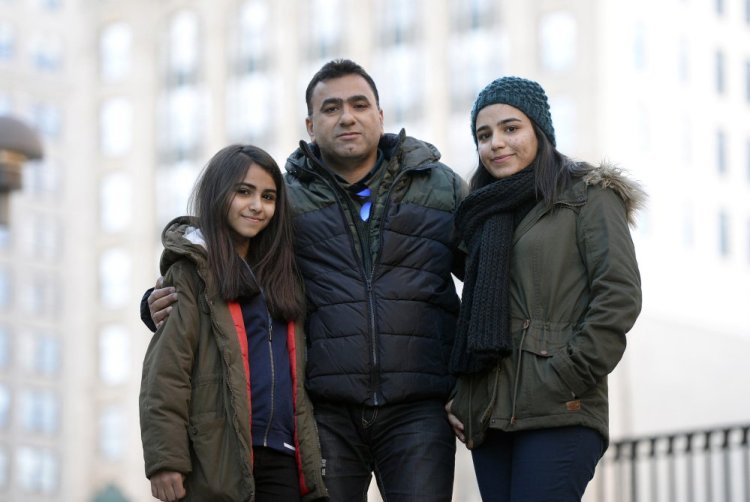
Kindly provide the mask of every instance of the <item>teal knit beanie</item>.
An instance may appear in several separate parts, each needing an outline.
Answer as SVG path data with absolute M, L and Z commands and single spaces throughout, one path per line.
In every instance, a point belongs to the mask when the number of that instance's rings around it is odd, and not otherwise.
M 477 144 L 476 127 L 476 120 L 478 112 L 484 107 L 494 104 L 507 104 L 520 110 L 536 124 L 545 134 L 554 147 L 556 145 L 554 127 L 552 121 L 548 100 L 543 88 L 536 82 L 518 77 L 509 76 L 496 79 L 485 87 L 478 95 L 471 111 L 471 128 L 475 145 Z

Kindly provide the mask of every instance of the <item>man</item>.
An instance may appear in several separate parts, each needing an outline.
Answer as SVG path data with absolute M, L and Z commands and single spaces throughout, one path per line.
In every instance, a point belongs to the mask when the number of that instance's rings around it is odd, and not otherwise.
M 455 440 L 443 407 L 454 383 L 447 370 L 459 305 L 451 273 L 460 270 L 460 256 L 453 231 L 453 212 L 466 193 L 466 185 L 457 174 L 439 162 L 439 153 L 433 146 L 405 135 L 385 134 L 377 87 L 365 70 L 350 60 L 335 60 L 324 65 L 311 80 L 305 93 L 308 110 L 306 124 L 311 143 L 300 142 L 300 147 L 288 158 L 286 179 L 295 216 L 295 248 L 308 299 L 307 335 L 308 339 L 307 387 L 312 398 L 320 434 L 326 485 L 333 501 L 365 500 L 373 471 L 385 501 L 450 501 L 454 471 Z M 157 290 L 148 298 L 155 321 L 162 322 L 174 297 L 169 289 Z

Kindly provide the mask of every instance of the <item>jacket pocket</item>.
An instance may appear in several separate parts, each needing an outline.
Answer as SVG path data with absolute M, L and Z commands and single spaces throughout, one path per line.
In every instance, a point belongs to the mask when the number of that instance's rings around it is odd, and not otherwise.
M 231 429 L 226 422 L 225 417 L 216 413 L 205 413 L 191 417 L 188 429 L 191 444 L 192 470 L 186 481 L 187 500 L 237 501 L 249 499 L 242 499 L 241 458 L 231 458 L 233 452 L 237 452 L 237 446 L 227 444 Z
M 542 327 L 532 328 L 528 331 L 518 356 L 520 360 L 516 363 L 521 365 L 519 376 L 520 381 L 515 383 L 519 386 L 517 409 L 518 418 L 532 417 L 567 412 L 566 403 L 575 399 L 575 395 L 553 368 L 552 361 L 556 354 L 564 350 L 570 335 L 569 330 L 557 331 Z

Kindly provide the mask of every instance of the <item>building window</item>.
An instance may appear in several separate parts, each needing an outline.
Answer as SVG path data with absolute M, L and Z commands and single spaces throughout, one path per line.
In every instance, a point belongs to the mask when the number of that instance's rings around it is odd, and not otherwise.
M 33 433 L 52 434 L 57 432 L 59 424 L 59 400 L 53 391 L 27 390 L 23 390 L 20 396 L 20 419 L 22 427 L 27 431 Z
M 156 208 L 157 216 L 157 226 L 160 230 L 178 214 L 184 214 L 187 203 L 200 168 L 191 162 L 181 161 L 173 164 L 161 166 L 156 172 L 156 191 L 159 195 L 159 203 Z
M 164 147 L 164 158 L 169 161 L 175 161 L 196 158 L 200 152 L 202 142 L 203 130 L 202 124 L 206 122 L 206 109 L 202 95 L 196 86 L 185 86 L 169 90 L 164 97 L 162 104 L 164 112 L 162 116 L 166 123 L 160 137 L 160 142 Z M 248 110 L 244 110 L 245 113 L 253 113 Z
M 11 397 L 11 392 L 8 386 L 4 384 L 0 384 L 0 429 L 6 429 L 10 423 Z
M 62 0 L 39 0 L 40 6 L 49 10 L 55 10 L 59 9 L 62 5 Z
M 0 267 L 0 310 L 6 310 L 10 307 L 13 295 L 13 291 L 10 271 L 4 267 Z
M 174 16 L 170 24 L 168 36 L 168 68 L 167 81 L 169 87 L 178 87 L 196 83 L 198 79 L 200 45 L 199 40 L 199 20 L 195 12 L 189 11 L 182 11 Z
M 27 313 L 40 317 L 54 317 L 58 311 L 58 282 L 56 277 L 50 274 L 40 272 L 25 278 L 25 284 L 22 293 L 21 304 Z
M 714 0 L 715 2 L 715 10 L 717 15 L 723 15 L 725 11 L 725 9 L 724 0 Z
M 730 253 L 730 226 L 729 217 L 724 210 L 719 213 L 719 223 L 718 229 L 719 235 L 719 252 L 722 257 L 727 257 Z
M 550 110 L 555 126 L 556 146 L 561 151 L 576 151 L 576 140 L 580 140 L 579 135 L 574 132 L 580 129 L 577 125 L 578 120 L 577 107 L 574 99 L 568 96 L 556 96 L 550 99 Z
M 678 52 L 678 77 L 680 81 L 685 82 L 689 82 L 690 60 L 690 54 L 688 45 L 688 41 L 684 38 L 681 38 L 679 43 Z
M 162 158 L 170 162 L 179 160 L 196 158 L 200 153 L 203 135 L 203 126 L 207 121 L 207 106 L 205 97 L 200 91 L 197 85 L 199 80 L 200 32 L 198 15 L 191 11 L 183 11 L 173 16 L 169 30 L 167 48 L 167 87 L 160 100 L 160 108 L 159 113 L 161 125 L 158 139 Z
M 633 52 L 634 68 L 640 70 L 645 69 L 646 65 L 646 56 L 647 52 L 646 43 L 646 29 L 642 22 L 636 22 L 633 42 Z
M 509 46 L 506 32 L 501 29 L 474 31 L 452 35 L 449 47 L 450 68 L 449 76 L 452 113 L 465 117 L 479 91 L 489 82 L 503 74 Z
M 108 385 L 119 385 L 127 383 L 130 376 L 130 335 L 125 326 L 112 324 L 104 327 L 101 331 L 99 337 L 99 376 L 102 382 Z
M 404 126 L 406 122 L 419 120 L 422 116 L 423 96 L 420 90 L 425 88 L 425 76 L 427 72 L 422 70 L 422 63 L 426 61 L 417 45 L 402 45 L 400 46 L 393 46 L 382 51 L 376 59 L 374 66 L 378 76 L 377 81 L 382 83 L 379 89 L 381 100 L 381 108 L 387 109 L 390 118 L 396 126 L 397 129 Z M 404 82 L 410 82 L 410 85 L 403 85 Z
M 683 227 L 682 231 L 683 243 L 686 247 L 691 247 L 694 242 L 694 212 L 692 206 L 687 205 L 683 214 Z
M 576 19 L 571 12 L 559 11 L 546 14 L 540 19 L 539 30 L 540 49 L 542 69 L 559 72 L 569 70 L 575 65 L 577 52 L 577 26 Z
M 726 135 L 724 131 L 720 129 L 717 131 L 716 138 L 716 156 L 717 166 L 719 174 L 726 174 L 728 169 L 727 160 L 727 140 Z
M 104 176 L 100 185 L 100 225 L 102 230 L 107 233 L 113 233 L 125 230 L 131 223 L 133 208 L 133 204 L 132 183 L 129 174 L 125 172 L 116 172 Z
M 451 0 L 450 4 L 451 20 L 452 27 L 454 31 L 459 32 L 488 28 L 494 24 L 494 6 L 492 0 Z
M 118 308 L 126 306 L 131 299 L 131 271 L 132 267 L 131 259 L 127 252 L 123 249 L 111 249 L 104 252 L 101 256 L 99 262 L 100 303 L 107 308 Z
M 51 494 L 56 492 L 58 484 L 59 468 L 58 458 L 53 451 L 46 449 L 31 447 L 20 447 L 16 453 L 16 465 L 20 487 L 27 493 L 34 493 Z
M 0 90 L 0 114 L 9 114 L 12 109 L 12 102 L 10 96 L 6 93 Z
M 15 35 L 13 26 L 8 23 L 0 22 L 0 62 L 11 60 L 14 56 L 15 50 Z
M 418 18 L 417 14 L 419 6 L 417 1 L 406 2 L 399 0 L 385 0 L 377 3 L 377 23 L 378 37 L 379 41 L 378 46 L 383 47 L 413 43 L 416 38 L 418 25 L 417 24 Z
M 31 121 L 37 130 L 49 139 L 55 139 L 60 136 L 61 126 L 61 111 L 58 106 L 46 103 L 38 103 L 31 106 Z
M 716 92 L 723 95 L 725 92 L 726 79 L 725 76 L 725 59 L 724 54 L 721 50 L 717 50 L 715 54 L 715 84 Z
M 745 0 L 744 5 L 745 3 L 745 9 L 744 7 L 745 15 L 745 22 L 750 25 L 750 0 Z
M 57 195 L 62 191 L 61 176 L 61 166 L 55 162 L 53 158 L 49 157 L 39 161 L 32 161 L 26 163 L 22 172 L 23 181 L 23 185 L 22 189 L 25 194 L 32 195 Z
M 100 111 L 99 129 L 100 141 L 100 150 L 103 155 L 114 157 L 124 155 L 130 151 L 132 144 L 132 137 L 133 115 L 132 106 L 129 100 L 122 97 L 108 99 L 102 105 Z
M 270 136 L 272 129 L 272 118 L 274 113 L 275 93 L 275 85 L 267 73 L 256 72 L 245 75 L 228 83 L 227 102 L 228 133 L 230 138 L 237 142 L 265 143 L 270 141 Z
M 37 214 L 30 218 L 27 226 L 24 230 L 26 235 L 24 239 L 27 250 L 28 256 L 32 256 L 49 261 L 59 261 L 61 255 L 60 252 L 62 248 L 62 228 L 56 216 L 45 214 Z
M 0 446 L 0 490 L 4 490 L 8 488 L 9 484 L 9 460 L 8 449 L 4 447 Z
M 131 28 L 127 23 L 121 22 L 109 24 L 101 33 L 99 43 L 99 58 L 100 76 L 103 81 L 112 82 L 120 80 L 126 77 L 130 71 L 132 42 L 132 32 Z
M 300 10 L 308 32 L 308 37 L 299 37 L 303 44 L 303 53 L 306 53 L 309 60 L 327 60 L 333 58 L 341 49 L 341 22 L 342 18 L 340 14 L 343 8 L 341 0 L 309 0 L 306 12 Z
M 99 447 L 100 455 L 105 459 L 111 461 L 122 459 L 126 451 L 125 414 L 120 406 L 107 406 L 101 413 L 99 419 Z
M 12 350 L 11 343 L 11 330 L 6 326 L 0 324 L 0 371 L 7 369 L 11 363 Z
M 31 43 L 31 52 L 32 64 L 37 70 L 45 72 L 56 72 L 62 69 L 63 47 L 62 39 L 57 35 L 49 33 L 41 34 L 34 37 Z
M 269 59 L 270 34 L 268 29 L 271 25 L 271 18 L 269 5 L 266 0 L 251 0 L 246 2 L 240 7 L 239 18 L 239 31 L 236 62 L 235 67 L 238 74 L 252 73 L 266 70 Z
M 36 375 L 48 377 L 53 377 L 59 373 L 61 366 L 62 356 L 61 358 L 62 344 L 60 339 L 52 334 L 44 332 L 29 332 L 18 339 L 18 353 L 20 366 L 25 370 Z

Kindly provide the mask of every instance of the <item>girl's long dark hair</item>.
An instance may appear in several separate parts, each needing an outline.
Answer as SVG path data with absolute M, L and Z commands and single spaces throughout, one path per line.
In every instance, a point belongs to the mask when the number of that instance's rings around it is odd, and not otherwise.
M 301 319 L 305 312 L 303 287 L 294 256 L 291 217 L 286 189 L 280 169 L 271 156 L 260 148 L 250 145 L 232 145 L 222 149 L 213 156 L 201 174 L 193 190 L 189 207 L 190 213 L 196 216 L 207 246 L 210 279 L 223 299 L 230 301 L 257 294 L 261 288 L 272 317 L 287 320 Z M 236 251 L 234 233 L 227 223 L 228 212 L 238 185 L 244 178 L 251 164 L 261 168 L 273 178 L 277 192 L 275 212 L 267 227 L 250 240 L 248 253 L 244 260 Z
M 574 161 L 560 152 L 555 148 L 541 129 L 532 121 L 533 128 L 537 138 L 538 146 L 537 154 L 531 166 L 535 169 L 535 184 L 538 195 L 543 199 L 548 206 L 552 205 L 562 191 L 571 183 L 573 179 L 581 176 L 592 168 L 588 164 Z M 477 167 L 469 182 L 471 192 L 479 189 L 497 180 L 495 179 L 483 165 L 479 158 Z

